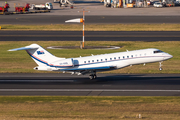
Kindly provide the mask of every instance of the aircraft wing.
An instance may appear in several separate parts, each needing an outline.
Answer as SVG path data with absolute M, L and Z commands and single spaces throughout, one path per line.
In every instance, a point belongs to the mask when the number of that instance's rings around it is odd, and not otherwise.
M 116 69 L 116 67 L 114 66 L 106 66 L 102 67 L 98 67 L 84 68 L 75 68 L 65 69 L 61 69 L 61 71 L 76 71 L 89 70 L 105 70 L 112 69 Z

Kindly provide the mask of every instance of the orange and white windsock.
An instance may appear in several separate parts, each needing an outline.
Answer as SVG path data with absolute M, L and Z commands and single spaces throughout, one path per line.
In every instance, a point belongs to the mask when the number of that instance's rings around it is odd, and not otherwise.
M 83 18 L 75 18 L 77 19 L 73 19 L 65 21 L 66 23 L 69 22 L 70 22 L 83 23 L 84 22 Z

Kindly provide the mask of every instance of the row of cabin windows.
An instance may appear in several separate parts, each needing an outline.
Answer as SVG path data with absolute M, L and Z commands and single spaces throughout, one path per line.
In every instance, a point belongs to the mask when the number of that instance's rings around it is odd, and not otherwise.
M 102 62 L 103 60 L 104 59 L 99 59 L 101 60 L 97 59 L 97 62 Z M 114 60 L 122 58 L 120 57 L 114 57 Z M 131 59 L 132 58 L 135 56 L 131 55 Z M 93 60 L 92 59 L 92 63 L 96 61 Z M 125 59 L 125 56 L 123 56 L 123 59 Z M 113 60 L 113 58 L 110 58 L 110 60 Z M 89 60 L 88 61 L 89 64 L 91 61 Z M 128 55 L 127 58 L 130 58 Z M 143 54 L 146 55 L 146 54 L 147 53 Z M 136 55 L 135 55 L 136 57 L 138 56 Z M 107 61 L 107 59 L 104 60 Z M 86 63 L 86 61 L 83 62 Z M 141 54 L 140 55 L 141 57 Z

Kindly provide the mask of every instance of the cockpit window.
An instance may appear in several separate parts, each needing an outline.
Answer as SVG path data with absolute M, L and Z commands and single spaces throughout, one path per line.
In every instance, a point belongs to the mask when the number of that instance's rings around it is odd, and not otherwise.
M 162 53 L 164 51 L 158 50 L 156 51 L 153 52 L 155 53 Z

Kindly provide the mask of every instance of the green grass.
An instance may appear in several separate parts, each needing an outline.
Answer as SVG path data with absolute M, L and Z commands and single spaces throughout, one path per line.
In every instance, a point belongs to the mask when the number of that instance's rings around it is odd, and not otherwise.
M 171 120 L 180 120 L 179 110 L 180 112 L 180 97 L 77 97 L 55 96 L 50 96 L 40 97 L 28 96 L 16 97 L 0 96 L 0 119 L 9 120 L 38 120 L 95 120 L 93 119 L 100 120 L 110 120 L 108 119 L 115 120 L 119 119 L 128 120 L 135 120 L 138 115 L 141 114 L 143 119 L 150 120 L 162 120 L 166 119 Z
M 180 31 L 180 24 L 85 24 L 85 30 L 88 31 Z M 11 25 L 0 25 L 2 28 L 2 30 L 51 30 L 68 31 L 82 31 L 82 24 L 60 24 L 42 25 L 13 25 L 9 24 Z
M 159 97 L 147 97 L 137 96 L 139 97 L 133 96 L 132 97 L 126 96 L 121 97 L 117 96 L 113 97 L 109 96 L 108 97 L 92 96 L 79 96 L 81 97 L 76 96 L 72 97 L 74 96 L 0 96 L 0 103 L 26 103 L 27 101 L 30 102 L 38 103 L 40 101 L 44 103 L 55 102 L 55 101 L 60 102 L 90 102 L 94 101 L 98 102 L 107 101 L 122 102 L 122 103 L 126 102 L 131 103 L 137 102 L 135 103 L 175 103 L 180 104 L 180 97 L 176 97 L 172 96 L 168 97 L 167 96 Z
M 131 67 L 130 66 L 125 68 L 107 72 L 108 73 L 180 73 L 180 54 L 179 56 L 180 51 L 179 46 L 180 46 L 180 42 L 178 41 L 153 42 L 132 42 L 128 41 L 122 42 L 102 41 L 104 42 L 96 41 L 89 41 L 84 43 L 87 46 L 91 46 L 95 45 L 100 46 L 105 46 L 109 45 L 116 46 L 122 46 L 124 47 L 117 50 L 100 50 L 78 49 L 73 49 L 51 50 L 47 50 L 56 56 L 69 58 L 83 56 L 88 56 L 92 54 L 96 55 L 99 54 L 118 52 L 129 50 L 134 50 L 148 48 L 157 48 L 170 54 L 174 56 L 172 59 L 163 62 L 163 71 L 159 71 L 158 69 L 159 67 L 159 63 L 150 63 L 145 65 L 147 66 L 139 65 L 135 65 Z M 31 44 L 34 43 L 40 44 L 41 46 L 45 48 L 49 46 L 79 46 L 80 42 L 72 41 L 67 41 L 69 42 L 63 41 L 31 41 L 33 42 L 27 41 L 16 41 L 12 42 L 6 41 L 1 41 L 0 44 L 0 49 L 1 47 L 0 54 L 0 73 L 45 73 L 42 71 L 36 71 L 32 69 L 37 66 L 36 64 L 25 51 L 16 51 L 10 52 L 6 50 L 26 46 Z

